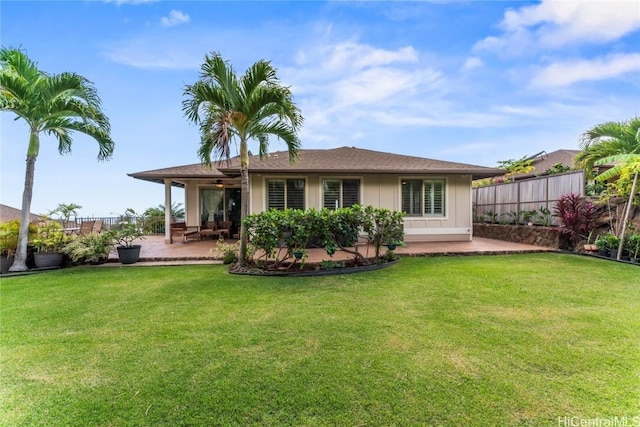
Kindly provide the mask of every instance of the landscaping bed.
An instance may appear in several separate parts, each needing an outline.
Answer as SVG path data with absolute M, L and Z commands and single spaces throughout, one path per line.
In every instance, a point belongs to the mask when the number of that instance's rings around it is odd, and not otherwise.
M 365 259 L 365 263 L 357 263 L 352 259 L 340 261 L 324 261 L 317 263 L 305 263 L 304 265 L 287 263 L 276 269 L 267 268 L 263 269 L 252 267 L 245 267 L 231 266 L 228 273 L 243 275 L 266 276 L 295 277 L 328 276 L 333 275 L 372 271 L 389 267 L 398 263 L 399 259 L 391 261 L 375 262 L 373 258 Z

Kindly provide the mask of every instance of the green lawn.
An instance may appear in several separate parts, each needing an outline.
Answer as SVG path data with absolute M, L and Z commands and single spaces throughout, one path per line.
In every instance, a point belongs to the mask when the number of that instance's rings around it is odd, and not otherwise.
M 553 254 L 471 257 L 405 258 L 396 266 L 375 272 L 318 278 L 269 278 L 228 275 L 222 266 L 130 268 L 77 268 L 1 280 L 1 335 L 1 425 L 102 426 L 291 425 L 456 425 L 504 425 L 559 426 L 558 417 L 604 418 L 640 416 L 640 268 L 592 258 Z

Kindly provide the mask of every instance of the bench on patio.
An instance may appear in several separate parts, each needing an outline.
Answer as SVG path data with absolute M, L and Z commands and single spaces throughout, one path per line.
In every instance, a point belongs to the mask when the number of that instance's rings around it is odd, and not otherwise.
M 172 223 L 170 226 L 170 242 L 173 244 L 174 238 L 181 238 L 185 243 L 191 239 L 200 240 L 199 227 L 188 226 L 183 222 L 179 223 Z

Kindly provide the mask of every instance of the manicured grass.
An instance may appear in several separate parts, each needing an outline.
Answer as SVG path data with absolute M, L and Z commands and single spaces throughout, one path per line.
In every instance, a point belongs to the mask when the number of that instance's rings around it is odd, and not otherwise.
M 558 417 L 604 418 L 640 415 L 640 268 L 596 259 L 556 254 L 532 254 L 488 257 L 406 258 L 395 267 L 370 273 L 316 278 L 262 278 L 228 275 L 222 266 L 131 268 L 80 268 L 6 279 L 1 281 L 1 425 L 109 426 L 254 425 L 558 425 Z

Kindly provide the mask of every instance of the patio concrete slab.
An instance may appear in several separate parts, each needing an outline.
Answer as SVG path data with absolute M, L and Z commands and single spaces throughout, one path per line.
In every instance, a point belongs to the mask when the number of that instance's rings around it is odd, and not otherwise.
M 208 240 L 181 242 L 170 244 L 164 243 L 164 236 L 152 235 L 141 241 L 135 242 L 142 245 L 139 265 L 178 265 L 199 263 L 206 264 L 220 263 L 221 255 L 216 248 L 216 240 Z M 476 237 L 471 242 L 431 242 L 427 243 L 417 242 L 408 243 L 403 247 L 398 247 L 395 251 L 398 255 L 411 256 L 432 256 L 523 253 L 555 251 L 557 249 Z M 322 248 L 317 249 L 309 249 L 307 262 L 317 262 L 330 259 L 338 261 L 351 258 L 350 254 L 338 251 L 331 259 Z M 374 256 L 374 248 L 363 246 L 358 249 L 365 256 Z M 121 265 L 117 260 L 117 253 L 111 252 L 109 265 Z M 227 243 L 236 242 L 228 239 Z

